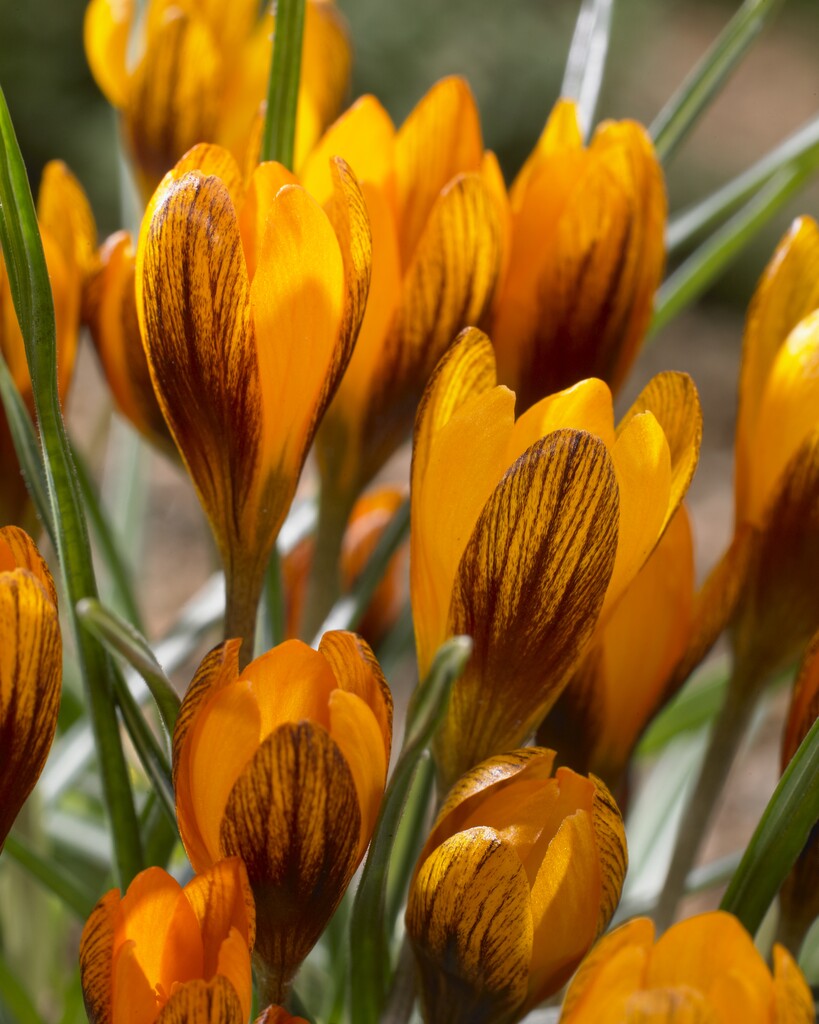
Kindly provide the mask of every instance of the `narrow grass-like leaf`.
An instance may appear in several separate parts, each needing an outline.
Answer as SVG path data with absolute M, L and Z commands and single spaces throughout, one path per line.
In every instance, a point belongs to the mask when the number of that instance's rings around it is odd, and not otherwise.
M 36 512 L 46 531 L 52 544 L 56 546 L 56 542 L 40 445 L 28 411 L 16 386 L 4 358 L 0 354 L 0 396 L 23 477 L 34 504 Z
M 141 633 L 113 611 L 103 606 L 97 599 L 87 598 L 80 602 L 77 609 L 79 619 L 112 653 L 120 655 L 139 673 L 148 687 L 154 700 L 167 735 L 171 738 L 180 704 L 180 699 L 156 658 L 147 641 Z
M 105 567 L 109 575 L 118 607 L 121 612 L 136 629 L 142 630 L 141 618 L 133 589 L 131 584 L 129 571 L 96 489 L 85 461 L 75 448 L 72 452 L 78 480 L 91 526 L 94 532 Z
M 86 891 L 71 874 L 67 873 L 59 864 L 46 858 L 35 850 L 21 837 L 12 832 L 7 838 L 3 851 L 29 874 L 55 895 L 83 921 L 88 917 L 97 899 L 94 894 Z
M 603 80 L 610 38 L 614 0 L 583 0 L 575 26 L 560 95 L 577 101 L 579 120 L 584 137 L 588 136 L 593 124 Z
M 386 921 L 387 934 L 392 935 L 397 920 L 406 899 L 410 879 L 430 826 L 430 809 L 435 780 L 435 770 L 431 755 L 425 752 L 422 756 L 401 818 L 392 853 L 387 888 Z
M 96 595 L 96 585 L 81 498 L 61 413 L 57 384 L 55 315 L 49 280 L 30 187 L 4 95 L 0 92 L 0 234 L 15 308 L 22 331 L 34 396 L 58 553 L 77 641 L 77 655 L 82 667 L 121 884 L 126 886 L 143 865 L 137 819 L 111 691 L 110 666 L 105 653 L 96 640 L 77 628 L 73 609 L 80 598 Z
M 292 170 L 293 166 L 297 103 L 298 97 L 305 12 L 305 0 L 278 0 L 276 7 L 276 17 L 272 60 L 268 86 L 267 107 L 260 160 L 276 160 Z
M 768 909 L 804 846 L 810 831 L 819 819 L 819 719 L 817 719 L 792 758 L 763 814 L 721 904 L 720 908 L 736 915 L 752 935 L 757 931 Z
M 389 523 L 385 528 L 363 570 L 348 594 L 343 597 L 334 605 L 314 639 L 314 646 L 318 647 L 318 642 L 323 634 L 329 630 L 341 629 L 346 630 L 354 629 L 365 613 L 375 592 L 385 573 L 391 559 L 408 534 L 410 522 L 410 503 L 408 498 L 398 507 Z
M 672 256 L 715 228 L 780 171 L 803 171 L 811 175 L 819 166 L 819 118 L 815 118 L 794 133 L 749 168 L 705 199 L 674 217 L 669 225 L 666 240 L 668 255 Z
M 255 639 L 254 657 L 257 657 L 285 640 L 286 624 L 286 615 L 281 562 L 278 544 L 275 544 L 272 550 L 265 577 L 262 599 L 260 603 Z
M 43 1024 L 32 999 L 19 981 L 15 972 L 0 954 L 0 1023 L 5 1024 Z
M 684 687 L 680 692 L 656 717 L 649 726 L 640 741 L 636 753 L 638 758 L 656 756 L 673 740 L 683 733 L 695 731 L 711 723 L 722 705 L 727 687 L 729 669 L 727 663 L 724 669 Z
M 660 160 L 667 160 L 717 93 L 757 36 L 779 10 L 785 0 L 745 0 L 705 55 L 666 104 L 650 127 L 650 133 Z
M 768 220 L 805 184 L 812 170 L 799 167 L 781 171 L 768 181 L 766 185 L 720 229 L 691 254 L 663 284 L 658 292 L 650 332 L 652 336 L 701 295 Z
M 421 758 L 445 714 L 452 686 L 462 673 L 471 654 L 472 644 L 470 637 L 458 636 L 449 640 L 438 650 L 427 678 L 417 688 L 409 707 L 402 749 L 386 791 L 354 902 L 350 928 L 352 1017 L 356 1024 L 377 1024 L 388 989 L 390 969 L 389 946 L 386 925 L 386 892 L 392 850 L 405 805 Z

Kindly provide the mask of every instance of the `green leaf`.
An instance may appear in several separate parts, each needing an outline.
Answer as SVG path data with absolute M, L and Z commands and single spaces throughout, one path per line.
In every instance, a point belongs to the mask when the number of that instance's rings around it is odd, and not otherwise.
M 265 576 L 263 593 L 259 609 L 255 638 L 254 657 L 257 657 L 283 641 L 286 633 L 286 612 L 281 561 L 278 544 L 274 544 Z
M 391 559 L 405 539 L 409 531 L 410 519 L 410 502 L 407 498 L 398 508 L 383 532 L 373 552 L 349 593 L 340 599 L 333 607 L 316 635 L 313 643 L 316 647 L 322 635 L 329 630 L 350 630 L 356 627 L 366 611 Z
M 757 931 L 769 907 L 805 845 L 810 831 L 819 819 L 819 719 L 817 719 L 791 760 L 769 802 L 721 903 L 721 908 L 737 916 L 752 935 Z
M 452 686 L 462 673 L 471 654 L 472 642 L 469 637 L 459 636 L 449 640 L 438 650 L 427 678 L 416 690 L 409 707 L 402 750 L 386 790 L 354 903 L 350 927 L 352 1019 L 358 1024 L 376 1024 L 386 996 L 390 972 L 388 936 L 386 926 L 386 893 L 391 858 L 396 835 L 420 760 L 445 714 Z
M 272 60 L 268 86 L 267 105 L 260 161 L 276 160 L 292 171 L 294 158 L 296 119 L 305 11 L 305 0 L 278 0 L 276 7 L 276 16 Z
M 650 333 L 654 334 L 700 296 L 725 268 L 745 247 L 750 240 L 779 209 L 804 186 L 811 173 L 811 169 L 798 167 L 780 170 L 766 185 L 719 230 L 715 233 L 669 276 L 658 291 Z
M 745 0 L 709 50 L 661 111 L 649 129 L 660 160 L 667 160 L 715 96 L 757 36 L 782 6 L 784 0 Z
M 802 171 L 811 175 L 819 166 L 819 118 L 815 118 L 790 136 L 748 169 L 704 200 L 673 218 L 668 228 L 666 240 L 668 255 L 672 256 L 717 226 L 780 171 Z
M 614 0 L 583 0 L 576 23 L 561 89 L 561 96 L 577 101 L 579 118 L 584 137 L 588 136 L 593 124 L 603 80 L 610 37 Z
M 78 618 L 87 629 L 102 642 L 111 653 L 121 656 L 144 680 L 155 702 L 168 738 L 172 736 L 180 705 L 180 699 L 156 658 L 147 641 L 140 632 L 113 611 L 104 607 L 97 599 L 87 598 L 79 602 L 77 609 Z
M 64 870 L 60 864 L 46 858 L 27 843 L 23 837 L 13 832 L 7 837 L 3 852 L 15 861 L 46 888 L 55 895 L 83 921 L 88 917 L 96 902 L 96 897 L 78 884 L 75 878 Z
M 44 463 L 57 548 L 73 624 L 75 603 L 84 597 L 96 596 L 96 584 L 82 503 L 61 411 L 57 384 L 55 315 L 49 280 L 35 210 L 23 162 L 4 96 L 0 89 L 0 234 L 15 308 L 23 337 L 44 454 Z M 121 883 L 125 887 L 143 866 L 137 819 L 111 691 L 110 667 L 105 653 L 94 639 L 77 629 L 77 655 L 82 667 Z
M 43 1024 L 32 999 L 26 991 L 4 958 L 0 954 L 0 1024 Z
M 642 737 L 636 751 L 636 756 L 640 758 L 658 755 L 672 740 L 683 733 L 695 731 L 711 723 L 718 713 L 727 691 L 729 669 L 727 663 L 723 669 L 700 679 L 692 679 L 653 720 Z

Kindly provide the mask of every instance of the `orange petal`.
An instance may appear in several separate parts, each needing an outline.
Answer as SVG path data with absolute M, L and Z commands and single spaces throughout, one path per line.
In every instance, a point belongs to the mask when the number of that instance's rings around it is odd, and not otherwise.
M 780 347 L 796 325 L 819 306 L 819 229 L 812 219 L 804 217 L 796 220 L 777 248 L 761 279 L 748 312 L 744 337 L 739 391 L 740 395 L 736 436 L 736 505 L 738 522 L 746 516 L 756 457 L 755 444 L 758 433 L 759 408 L 768 377 Z
M 255 935 L 255 906 L 244 866 L 239 858 L 226 858 L 219 861 L 206 871 L 196 875 L 184 888 L 185 895 L 198 920 L 201 931 L 204 954 L 204 977 L 209 978 L 215 975 L 221 944 L 233 928 L 241 936 L 246 951 L 253 946 Z
M 532 444 L 553 431 L 561 429 L 584 430 L 600 438 L 609 450 L 613 449 L 615 441 L 613 404 L 610 390 L 604 382 L 594 377 L 580 382 L 571 387 L 542 399 L 519 417 L 512 433 L 508 455 L 509 464 L 515 460 Z
M 241 1021 L 246 1022 L 250 1014 L 253 997 L 253 984 L 251 959 L 246 939 L 236 928 L 231 928 L 227 937 L 222 943 L 219 950 L 215 976 L 226 978 L 240 999 L 242 1013 Z
M 61 160 L 52 160 L 45 165 L 38 194 L 37 211 L 39 227 L 48 233 L 56 243 L 67 264 L 73 268 L 74 287 L 79 288 L 96 265 L 97 230 L 90 204 L 78 180 Z
M 120 900 L 119 890 L 111 889 L 96 905 L 84 925 L 80 942 L 79 954 L 80 976 L 85 1007 L 90 1024 L 111 1024 L 113 1017 L 112 987 L 113 981 L 112 970 L 115 922 Z
M 559 695 L 590 639 L 613 565 L 617 532 L 617 491 L 610 459 L 602 442 L 584 433 L 559 430 L 531 447 L 504 476 L 482 511 L 460 561 L 449 612 L 448 635 L 463 633 L 473 637 L 473 654 L 464 674 L 455 684 L 446 717 L 437 737 L 436 756 L 443 780 L 451 782 L 467 768 L 491 754 L 520 744 Z
M 84 21 L 84 45 L 87 59 L 95 80 L 109 103 L 118 108 L 125 106 L 128 94 L 129 78 L 126 61 L 128 42 L 135 11 L 135 0 L 91 0 L 86 10 Z
M 582 150 L 583 142 L 576 104 L 573 100 L 560 99 L 555 105 L 532 152 L 517 175 L 511 191 L 511 198 L 514 206 L 518 209 L 534 173 L 558 154 Z
M 156 1019 L 155 1024 L 245 1024 L 246 1018 L 241 1002 L 229 980 L 223 977 L 217 977 L 209 981 L 196 980 L 179 987 L 172 995 Z
M 773 948 L 775 1017 L 777 1024 L 812 1024 L 815 1018 L 814 1001 L 803 974 L 787 950 L 779 944 L 775 944 Z
M 40 554 L 32 538 L 21 528 L 14 526 L 0 527 L 0 572 L 10 572 L 17 568 L 25 569 L 32 573 L 44 587 L 53 604 L 57 607 L 57 593 L 53 578 L 47 564 Z
M 697 991 L 682 986 L 674 989 L 654 989 L 650 991 L 634 993 L 627 1001 L 622 1019 L 629 1024 L 718 1024 L 725 1018 L 718 1016 L 708 999 Z
M 592 809 L 592 821 L 601 869 L 601 893 L 596 936 L 603 934 L 618 907 L 628 865 L 627 843 L 623 820 L 619 807 L 603 781 L 591 774 L 589 779 L 596 785 Z
M 330 724 L 328 708 L 330 696 L 338 684 L 330 666 L 321 654 L 301 640 L 287 640 L 254 660 L 240 674 L 240 681 L 247 683 L 257 705 L 260 718 L 260 739 L 264 739 L 282 724 L 308 720 L 328 729 Z
M 299 184 L 296 176 L 281 164 L 274 161 L 265 161 L 255 167 L 248 186 L 246 200 L 239 210 L 239 225 L 248 272 L 248 277 L 252 280 L 256 272 L 258 248 L 264 235 L 268 218 L 271 212 L 275 198 L 282 187 L 291 184 Z
M 428 1019 L 442 1019 L 458 1024 L 479 1020 L 508 1024 L 519 1019 L 521 1007 L 526 995 L 533 940 L 528 879 L 514 851 L 505 845 L 491 828 L 478 827 L 451 836 L 426 858 L 411 887 L 405 922 L 419 967 L 421 996 Z
M 439 194 L 457 174 L 480 171 L 483 154 L 483 148 L 479 116 L 474 98 L 465 80 L 458 77 L 447 77 L 435 84 L 415 107 L 399 130 L 396 141 L 396 171 L 401 225 L 402 261 L 405 267 L 409 264 Z M 459 327 L 476 321 L 467 318 Z
M 0 734 L 4 738 L 0 747 L 0 849 L 17 814 L 33 788 L 44 766 L 56 729 L 60 701 L 62 670 L 62 645 L 57 609 L 44 587 L 30 571 L 21 568 L 0 573 Z
M 283 988 L 321 933 L 342 896 L 357 865 L 361 831 L 361 819 L 353 777 L 341 751 L 325 730 L 309 722 L 281 726 L 263 741 L 232 790 L 222 822 L 221 842 L 225 852 L 240 856 L 245 862 L 257 905 L 256 952 L 274 983 Z
M 783 772 L 819 715 L 819 632 L 814 636 L 803 657 L 799 672 L 793 689 L 790 706 L 783 736 L 781 765 Z

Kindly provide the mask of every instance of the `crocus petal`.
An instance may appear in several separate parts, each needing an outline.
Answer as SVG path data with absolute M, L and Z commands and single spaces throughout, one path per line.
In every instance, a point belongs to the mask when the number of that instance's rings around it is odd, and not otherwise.
M 813 1024 L 815 1017 L 814 1001 L 804 976 L 787 950 L 779 944 L 775 944 L 773 949 L 775 1018 L 777 1024 Z
M 116 948 L 113 959 L 112 972 L 112 1024 L 132 1024 L 155 1024 L 158 1007 L 158 994 L 151 980 L 147 977 L 137 956 L 136 945 L 132 939 Z
M 84 48 L 94 78 L 107 99 L 114 107 L 123 108 L 127 102 L 129 78 L 126 61 L 128 40 L 135 12 L 134 0 L 91 0 L 86 10 L 84 21 Z
M 472 659 L 453 689 L 449 710 L 438 736 L 436 753 L 443 779 L 453 781 L 462 771 L 493 753 L 519 744 L 560 694 L 592 634 L 612 568 L 617 540 L 618 498 L 610 457 L 601 441 L 581 432 L 557 431 L 530 448 L 505 475 L 483 509 L 460 562 L 451 600 L 448 633 L 470 635 L 475 643 Z M 503 695 L 492 693 L 492 680 L 503 679 Z
M 246 1016 L 238 996 L 228 978 L 217 977 L 209 981 L 196 980 L 179 987 L 172 995 L 156 1019 L 156 1024 L 244 1024 Z
M 267 221 L 277 194 L 286 185 L 299 184 L 296 176 L 280 163 L 273 161 L 266 161 L 255 167 L 248 186 L 246 199 L 239 212 L 239 222 L 249 279 L 255 276 L 257 264 L 257 249 L 264 235 Z
M 624 1015 L 621 1019 L 625 1024 L 719 1024 L 723 1018 L 718 1017 L 706 997 L 696 991 L 683 987 L 673 989 L 654 989 L 650 991 L 634 993 L 626 1003 Z
M 596 935 L 603 934 L 618 907 L 628 865 L 627 843 L 623 819 L 616 802 L 603 781 L 593 775 L 589 775 L 595 787 L 591 816 L 601 869 L 601 893 Z
M 566 99 L 560 99 L 555 105 L 533 150 L 518 173 L 510 191 L 510 196 L 515 207 L 519 207 L 533 173 L 540 165 L 561 152 L 581 151 L 583 147 L 583 139 L 579 121 L 576 102 Z
M 433 1018 L 464 1024 L 478 1019 L 502 1023 L 516 1020 L 526 995 L 533 938 L 529 885 L 516 853 L 502 843 L 492 828 L 481 827 L 458 833 L 445 841 L 426 860 L 413 884 L 407 909 L 407 928 L 420 967 L 422 998 Z M 460 998 L 454 1003 L 453 992 Z
M 241 672 L 240 681 L 247 683 L 256 703 L 260 720 L 259 738 L 263 739 L 284 723 L 308 719 L 329 729 L 328 702 L 337 682 L 327 661 L 320 653 L 301 641 L 293 639 L 280 644 L 254 660 Z
M 813 638 L 804 655 L 798 676 L 794 686 L 788 716 L 783 735 L 781 764 L 783 772 L 819 715 L 819 632 Z
M 310 1024 L 304 1018 L 291 1016 L 283 1007 L 275 1006 L 269 1006 L 256 1019 L 255 1024 Z
M 483 147 L 479 116 L 473 95 L 464 79 L 452 76 L 441 80 L 432 87 L 415 107 L 399 130 L 396 141 L 396 169 L 399 207 L 401 216 L 402 262 L 407 267 L 423 232 L 430 212 L 444 186 L 460 173 L 480 170 L 483 156 Z M 468 317 L 463 323 L 476 322 Z
M 249 315 L 248 281 L 235 214 L 229 193 L 220 180 L 192 172 L 165 188 L 155 213 L 141 236 L 137 264 L 137 297 L 141 328 L 157 397 L 207 513 L 225 559 L 238 558 L 239 539 L 247 537 L 247 520 L 253 521 L 259 510 L 250 498 L 257 482 L 259 453 L 262 443 L 261 392 L 253 323 Z
M 512 462 L 532 444 L 550 432 L 562 429 L 584 430 L 600 438 L 611 452 L 615 443 L 613 402 L 610 389 L 604 382 L 596 378 L 589 378 L 541 400 L 526 411 L 517 419 L 512 433 L 508 455 L 508 463 Z
M 26 569 L 36 577 L 45 589 L 53 604 L 57 607 L 57 596 L 56 587 L 51 572 L 32 539 L 24 530 L 15 526 L 0 527 L 0 572 L 9 572 L 17 568 Z
M 38 779 L 46 760 L 56 729 L 60 698 L 62 671 L 62 643 L 56 606 L 42 584 L 27 570 L 22 568 L 0 574 L 0 849 L 16 816 Z
M 737 420 L 735 485 L 737 521 L 745 517 L 753 474 L 752 467 L 757 458 L 755 445 L 758 434 L 758 414 L 769 373 L 781 345 L 796 325 L 819 305 L 819 228 L 811 218 L 798 218 L 778 247 L 759 283 L 749 310 L 745 329 L 739 387 L 740 400 Z
M 243 858 L 258 906 L 256 951 L 279 987 L 283 987 L 314 944 L 342 896 L 358 862 L 361 819 L 353 776 L 340 750 L 325 730 L 309 722 L 283 725 L 263 741 L 234 786 L 225 809 L 220 840 L 225 853 Z
M 114 928 L 120 897 L 118 890 L 111 890 L 97 903 L 86 922 L 81 937 L 79 952 L 80 975 L 85 1007 L 90 1024 L 112 1024 L 113 1018 L 112 993 L 112 964 L 114 949 Z
M 37 200 L 37 214 L 39 227 L 48 233 L 56 243 L 66 261 L 73 269 L 76 279 L 75 288 L 79 288 L 96 263 L 97 230 L 90 204 L 78 180 L 61 160 L 51 160 L 44 167 Z
M 241 1005 L 243 1023 L 248 1020 L 252 1006 L 253 986 L 251 960 L 248 954 L 247 940 L 237 928 L 231 928 L 226 938 L 220 944 L 213 977 L 220 976 L 228 980 L 239 998 Z
M 217 961 L 220 943 L 234 928 L 241 937 L 245 950 L 253 946 L 255 935 L 255 906 L 243 862 L 238 858 L 226 858 L 216 863 L 211 869 L 195 876 L 184 888 L 185 895 L 197 918 L 201 932 L 204 954 L 204 976 L 209 977 L 217 973 Z

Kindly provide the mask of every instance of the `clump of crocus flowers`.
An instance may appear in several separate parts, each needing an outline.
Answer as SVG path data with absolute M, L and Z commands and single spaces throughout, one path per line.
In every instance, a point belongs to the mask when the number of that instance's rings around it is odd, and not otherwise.
M 700 457 L 704 426 L 696 384 L 682 371 L 657 372 L 616 419 L 613 405 L 647 336 L 664 269 L 668 205 L 659 148 L 635 121 L 603 122 L 585 143 L 585 104 L 561 98 L 510 188 L 484 136 L 470 85 L 454 75 L 431 86 L 399 128 L 372 94 L 342 110 L 351 67 L 348 35 L 332 0 L 277 5 L 91 0 L 86 15 L 86 47 L 94 75 L 115 108 L 145 207 L 138 231 L 118 231 L 97 248 L 93 219 L 79 185 L 60 163 L 46 169 L 36 214 L 0 167 L 4 272 L 0 279 L 0 330 L 3 472 L 0 548 L 0 845 L 83 912 L 78 978 L 90 1024 L 274 1024 L 407 1022 L 415 1005 L 427 1024 L 515 1024 L 550 1001 L 564 1024 L 809 1024 L 811 993 L 795 958 L 819 910 L 814 775 L 819 684 L 819 232 L 811 219 L 797 220 L 766 269 L 748 313 L 740 381 L 734 537 L 712 574 L 698 587 L 686 497 Z M 640 736 L 728 627 L 736 663 L 688 821 L 702 822 L 760 693 L 775 674 L 800 661 L 783 745 L 781 790 L 770 805 L 786 850 L 755 837 L 720 910 L 659 929 L 641 916 L 611 930 L 628 872 L 626 815 Z M 222 631 L 184 679 L 181 700 L 141 633 L 127 571 L 92 485 L 77 493 L 60 411 L 72 373 L 80 320 L 89 328 L 118 410 L 188 475 L 211 528 L 225 581 Z M 55 583 L 25 524 L 35 508 L 56 550 L 94 735 L 118 878 L 76 886 L 13 826 L 42 772 L 54 735 L 79 730 L 74 690 L 59 718 L 63 649 Z M 655 915 L 670 925 L 702 828 L 684 826 Z M 99 601 L 83 510 L 87 505 L 128 621 Z M 782 883 L 779 937 L 769 969 L 750 935 Z M 767 856 L 777 884 L 758 902 L 741 894 Z M 289 74 L 290 99 L 265 91 L 273 47 L 273 75 Z M 78 802 L 95 805 L 100 787 L 85 785 Z

